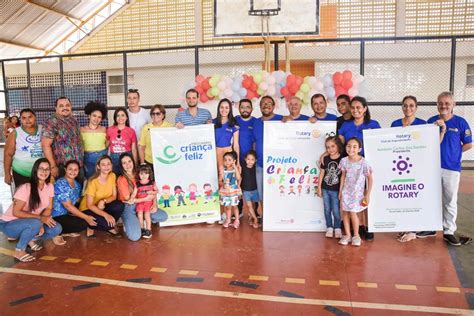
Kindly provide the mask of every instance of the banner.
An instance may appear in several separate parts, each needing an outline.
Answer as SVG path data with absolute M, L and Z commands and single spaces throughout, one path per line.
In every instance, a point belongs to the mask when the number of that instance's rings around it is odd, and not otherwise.
M 325 150 L 325 140 L 328 135 L 335 135 L 336 122 L 318 122 L 314 124 L 307 122 L 264 122 L 264 167 L 263 171 L 264 177 L 264 214 L 263 231 L 325 231 L 326 227 L 325 223 L 323 203 L 322 199 L 317 196 L 318 179 L 320 173 L 318 163 L 320 156 Z
M 218 189 L 217 167 L 215 147 L 214 126 L 210 124 L 195 126 L 188 126 L 182 129 L 170 128 L 158 128 L 150 130 L 155 178 L 159 193 L 159 208 L 163 209 L 168 215 L 168 220 L 160 224 L 160 226 L 168 226 L 220 220 L 220 211 Z
M 368 211 L 368 217 L 369 231 L 378 232 L 427 231 L 442 230 L 442 204 L 440 150 L 440 141 L 439 128 L 432 125 L 418 125 L 416 126 L 381 129 L 372 129 L 363 131 L 364 142 L 366 159 L 373 170 L 373 184 Z

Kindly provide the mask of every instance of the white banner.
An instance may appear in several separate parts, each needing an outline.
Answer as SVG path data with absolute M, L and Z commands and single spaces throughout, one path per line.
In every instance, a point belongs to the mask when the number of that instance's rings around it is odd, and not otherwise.
M 336 122 L 318 122 L 314 124 L 307 122 L 264 122 L 264 167 L 263 171 L 264 177 L 264 214 L 263 231 L 322 231 L 326 230 L 322 198 L 317 197 L 318 178 L 320 173 L 318 163 L 320 155 L 325 151 L 325 140 L 327 136 L 335 134 Z
M 158 128 L 150 130 L 155 177 L 156 182 L 159 192 L 159 207 L 168 214 L 168 220 L 160 224 L 160 226 L 167 226 L 196 223 L 211 221 L 216 221 L 220 219 L 220 212 L 218 190 L 216 155 L 215 149 L 214 126 L 210 124 L 195 126 L 189 126 L 182 129 L 170 128 Z
M 440 156 L 440 143 L 439 128 L 432 125 L 419 125 L 402 128 L 372 129 L 363 131 L 364 142 L 366 159 L 373 170 L 373 184 L 368 211 L 369 232 L 433 231 L 442 229 L 442 204 Z

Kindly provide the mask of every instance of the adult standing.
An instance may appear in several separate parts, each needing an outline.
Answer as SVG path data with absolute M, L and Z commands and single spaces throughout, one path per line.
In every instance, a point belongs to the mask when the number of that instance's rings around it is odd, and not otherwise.
M 457 228 L 456 224 L 457 212 L 457 198 L 459 187 L 461 168 L 462 153 L 472 148 L 472 133 L 468 123 L 465 119 L 460 116 L 454 114 L 455 100 L 451 92 L 442 92 L 437 99 L 437 106 L 439 114 L 428 119 L 428 123 L 433 123 L 446 126 L 444 136 L 440 145 L 441 151 L 441 173 L 443 213 L 443 226 L 444 240 L 454 246 L 462 245 L 454 235 Z
M 94 174 L 97 159 L 102 156 L 107 154 L 107 149 L 106 128 L 100 125 L 102 121 L 107 115 L 107 110 L 105 105 L 99 102 L 90 101 L 85 107 L 84 111 L 87 116 L 89 121 L 87 125 L 80 128 L 81 136 L 84 148 L 84 161 L 85 177 L 88 178 Z
M 119 158 L 122 153 L 126 152 L 131 153 L 135 161 L 138 161 L 137 144 L 136 132 L 130 127 L 128 113 L 124 107 L 115 110 L 113 118 L 114 120 L 113 126 L 110 126 L 107 130 L 107 140 L 109 144 L 109 151 L 113 164 L 113 171 L 117 176 L 120 172 L 120 167 Z
M 123 205 L 117 200 L 116 177 L 112 170 L 112 162 L 110 157 L 106 155 L 101 157 L 97 161 L 95 174 L 87 180 L 87 185 L 84 196 L 80 203 L 79 210 L 90 216 L 95 217 L 96 226 L 88 225 L 87 234 L 88 237 L 94 237 L 94 230 L 99 230 L 106 231 L 113 235 L 118 235 L 116 228 L 116 222 L 122 214 L 123 210 Z
M 44 155 L 51 164 L 51 176 L 56 177 L 62 177 L 65 173 L 65 163 L 70 160 L 78 160 L 82 167 L 84 151 L 80 133 L 79 125 L 72 113 L 72 105 L 68 98 L 63 96 L 57 99 L 55 105 L 55 113 L 49 118 L 45 122 L 43 126 L 42 137 L 41 142 Z M 83 174 L 81 171 L 77 179 L 81 184 L 83 181 Z
M 239 132 L 240 164 L 244 163 L 244 159 L 247 152 L 253 149 L 253 126 L 256 118 L 252 116 L 253 108 L 252 102 L 248 99 L 241 99 L 239 102 L 239 111 L 240 115 L 236 116 L 235 118 L 240 129 Z
M 141 164 L 145 163 L 149 165 L 153 168 L 153 163 L 151 143 L 151 137 L 150 133 L 151 129 L 160 128 L 173 127 L 173 125 L 165 120 L 166 116 L 166 111 L 164 106 L 160 104 L 156 104 L 151 108 L 150 113 L 151 118 L 152 122 L 145 125 L 142 130 L 139 143 L 138 149 L 140 162 Z M 120 163 L 118 164 L 122 167 Z
M 422 125 L 428 123 L 424 120 L 416 117 L 417 105 L 417 100 L 415 96 L 408 95 L 403 98 L 402 103 L 402 109 L 404 117 L 396 120 L 392 122 L 391 127 L 405 127 L 415 125 Z
M 327 103 L 326 99 L 324 95 L 317 93 L 319 94 L 314 94 L 311 98 L 311 106 L 314 113 L 314 116 L 312 116 L 311 121 L 315 120 L 326 121 L 335 121 L 337 120 L 337 116 L 333 114 L 329 113 L 327 113 Z
M 215 129 L 216 152 L 217 158 L 217 167 L 219 171 L 223 165 L 223 157 L 225 153 L 233 151 L 239 156 L 240 152 L 239 141 L 239 131 L 240 129 L 234 116 L 233 115 L 231 100 L 225 98 L 219 101 L 217 111 L 217 117 L 213 121 Z
M 345 121 L 349 121 L 353 119 L 352 116 L 350 109 L 350 102 L 351 100 L 349 96 L 345 94 L 341 94 L 336 98 L 337 110 L 342 115 L 338 117 L 336 121 L 337 121 L 336 131 L 337 133 Z
M 51 177 L 49 160 L 45 158 L 39 158 L 33 165 L 30 181 L 20 186 L 14 194 L 14 202 L 0 218 L 0 229 L 7 237 L 17 239 L 14 257 L 21 262 L 28 262 L 36 259 L 25 251 L 28 245 L 32 251 L 39 251 L 43 247 L 35 240 L 42 239 L 50 239 L 60 234 L 62 229 L 61 225 L 54 220 L 51 215 L 54 193 L 54 188 L 50 181 Z
M 41 137 L 42 127 L 37 125 L 36 114 L 32 109 L 27 108 L 20 111 L 21 126 L 16 128 L 9 136 L 7 139 L 4 150 L 4 180 L 6 184 L 11 185 L 13 180 L 15 187 L 18 187 L 22 184 L 27 183 L 30 179 L 33 165 L 37 159 L 43 157 L 43 151 L 41 145 Z
M 188 106 L 188 109 L 178 112 L 175 119 L 175 127 L 180 129 L 186 126 L 191 126 L 212 123 L 212 117 L 210 111 L 202 108 L 198 108 L 199 93 L 194 89 L 189 89 L 186 93 L 186 102 Z
M 130 127 L 134 130 L 136 135 L 136 139 L 140 139 L 141 132 L 144 125 L 150 123 L 151 119 L 147 110 L 140 107 L 140 95 L 137 89 L 128 89 L 127 100 L 128 107 L 127 111 L 129 120 Z
M 118 177 L 117 182 L 118 200 L 124 204 L 124 209 L 122 214 L 122 218 L 125 233 L 128 239 L 132 241 L 136 241 L 140 239 L 142 235 L 139 221 L 135 209 L 137 203 L 148 201 L 151 201 L 156 198 L 156 194 L 151 194 L 144 198 L 132 198 L 132 194 L 136 187 L 136 168 L 135 163 L 132 157 L 129 153 L 123 153 L 120 158 L 121 175 Z M 167 220 L 168 216 L 167 213 L 160 209 L 157 210 L 151 213 L 151 217 L 152 223 L 162 222 Z
M 66 171 L 64 177 L 60 178 L 55 182 L 54 187 L 55 197 L 53 203 L 52 217 L 57 222 L 61 224 L 62 228 L 62 235 L 77 236 L 79 232 L 86 230 L 88 225 L 92 226 L 96 226 L 95 218 L 80 211 L 76 206 L 80 199 L 82 191 L 82 186 L 76 179 L 80 170 L 79 162 L 72 160 L 65 164 Z M 63 244 L 65 242 L 61 235 L 52 240 L 57 244 Z
M 263 201 L 263 156 L 264 134 L 264 122 L 269 121 L 281 121 L 283 117 L 280 115 L 274 113 L 275 105 L 274 99 L 270 96 L 263 96 L 260 101 L 260 108 L 262 115 L 260 118 L 256 119 L 254 123 L 253 134 L 253 138 L 255 143 L 255 147 L 257 155 L 257 165 L 256 169 L 257 179 L 257 187 L 259 195 Z
M 308 116 L 301 114 L 302 106 L 302 101 L 298 97 L 294 96 L 289 99 L 288 104 L 289 115 L 283 117 L 282 121 L 284 122 L 291 121 L 306 121 L 310 118 Z

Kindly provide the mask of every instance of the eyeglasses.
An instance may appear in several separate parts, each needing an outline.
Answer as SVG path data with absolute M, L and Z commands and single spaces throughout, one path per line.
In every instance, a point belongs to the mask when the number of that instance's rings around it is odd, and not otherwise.
M 119 139 L 121 139 L 121 134 L 122 130 L 119 129 L 117 132 L 117 139 L 121 140 Z
M 151 116 L 158 116 L 164 113 L 160 112 L 153 112 L 152 111 Z
M 38 168 L 39 171 L 46 172 L 50 172 L 51 169 L 49 168 L 40 168 L 42 167 Z
M 138 91 L 138 89 L 128 89 L 128 92 L 131 93 L 137 93 Z

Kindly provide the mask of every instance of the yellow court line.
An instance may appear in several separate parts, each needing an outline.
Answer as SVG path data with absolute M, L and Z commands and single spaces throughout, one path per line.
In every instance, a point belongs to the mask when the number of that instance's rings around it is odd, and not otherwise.
M 460 293 L 460 289 L 456 287 L 441 287 L 437 286 L 436 289 L 438 292 L 453 293 Z
M 216 272 L 214 275 L 214 277 L 219 278 L 226 278 L 228 279 L 233 278 L 234 275 L 231 273 L 226 273 Z
M 329 280 L 319 280 L 319 284 L 321 285 L 330 286 L 340 286 L 340 282 L 339 281 Z
M 395 287 L 400 290 L 409 290 L 416 291 L 418 286 L 414 285 L 398 284 L 395 284 Z
M 248 279 L 250 280 L 257 281 L 268 281 L 269 277 L 268 276 L 254 275 L 250 275 Z
M 305 279 L 299 278 L 285 278 L 285 282 L 287 283 L 298 284 L 305 284 Z
M 106 266 L 110 263 L 109 262 L 99 261 L 94 261 L 90 263 L 90 265 L 99 266 Z
M 384 310 L 414 312 L 418 312 L 463 315 L 474 315 L 474 311 L 466 309 L 441 307 L 417 305 L 387 304 L 382 303 L 356 302 L 337 300 L 314 299 L 306 298 L 297 298 L 256 294 L 234 292 L 169 286 L 141 283 L 136 283 L 109 279 L 67 274 L 12 268 L 0 267 L 0 272 L 24 275 L 53 278 L 58 279 L 79 281 L 91 283 L 97 283 L 128 288 L 143 289 L 162 292 L 178 293 L 216 297 L 244 299 L 258 301 L 287 303 L 294 304 L 320 306 L 327 306 L 371 309 L 376 310 Z
M 357 286 L 363 288 L 378 288 L 378 284 L 376 283 L 361 282 L 357 282 Z
M 74 258 L 69 258 L 63 261 L 66 263 L 78 263 L 82 261 L 82 259 Z
M 154 272 L 163 273 L 167 271 L 167 268 L 157 267 L 152 267 L 150 270 L 150 272 Z
M 187 275 L 196 276 L 199 272 L 200 271 L 190 270 L 180 270 L 178 273 L 181 275 Z
M 39 258 L 40 260 L 49 261 L 53 261 L 57 259 L 57 257 L 53 256 L 43 256 Z
M 10 250 L 10 249 L 0 247 L 0 254 L 2 254 L 10 256 L 14 256 L 15 252 L 14 250 Z
M 119 267 L 122 269 L 124 269 L 133 270 L 137 268 L 137 265 L 129 264 L 123 264 Z

